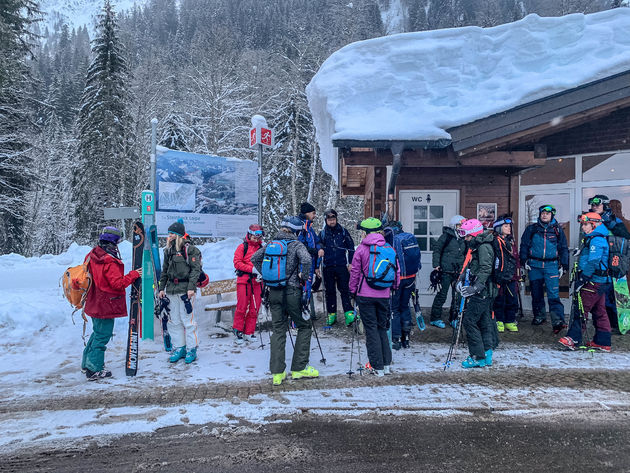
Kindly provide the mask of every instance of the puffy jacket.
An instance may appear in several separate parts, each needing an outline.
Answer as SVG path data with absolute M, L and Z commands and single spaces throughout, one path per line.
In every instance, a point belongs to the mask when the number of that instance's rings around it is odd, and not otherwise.
M 251 277 L 253 267 L 253 263 L 251 262 L 251 258 L 262 245 L 262 240 L 251 240 L 247 235 L 243 242 L 238 246 L 234 254 L 233 260 L 234 266 L 236 270 L 243 273 L 237 277 L 237 283 L 248 283 Z M 244 246 L 247 242 L 247 253 L 244 252 Z
M 364 297 L 381 298 L 390 298 L 390 289 L 396 290 L 399 284 L 398 264 L 397 263 L 396 279 L 394 284 L 391 288 L 379 289 L 371 288 L 363 279 L 367 273 L 368 275 L 370 246 L 373 245 L 382 246 L 386 243 L 383 235 L 378 233 L 369 233 L 362 241 L 355 251 L 352 262 L 352 268 L 350 276 L 349 288 L 351 293 Z
M 466 243 L 464 239 L 457 237 L 453 228 L 449 227 L 443 227 L 443 233 L 438 239 L 432 247 L 433 254 L 432 259 L 433 268 L 441 267 L 442 271 L 449 273 L 459 273 L 461 269 L 466 253 Z
M 569 260 L 567 240 L 563 230 L 554 218 L 549 224 L 544 224 L 539 220 L 535 223 L 527 226 L 521 238 L 520 252 L 519 256 L 522 267 L 527 263 L 532 267 L 539 268 L 545 268 L 551 265 L 557 267 L 559 262 L 565 270 L 568 270 Z
M 333 227 L 326 225 L 319 234 L 319 239 L 324 251 L 324 255 L 323 260 L 324 266 L 344 266 L 352 262 L 355 247 L 354 242 L 348 231 L 342 225 L 337 224 Z
M 90 257 L 89 269 L 93 279 L 93 284 L 87 295 L 85 303 L 85 313 L 94 318 L 108 319 L 127 316 L 127 310 L 125 288 L 132 284 L 140 275 L 134 269 L 124 276 L 124 266 L 122 261 L 108 253 L 102 248 L 97 246 L 86 256 L 86 260 Z
M 608 228 L 604 225 L 599 225 L 588 235 L 584 239 L 584 244 L 580 253 L 578 264 L 578 268 L 582 273 L 585 278 L 595 283 L 602 283 L 609 282 L 611 278 L 607 275 L 609 254 L 609 247 L 607 239 L 609 232 Z
M 164 249 L 164 258 L 162 271 L 159 283 L 159 289 L 164 290 L 170 294 L 184 294 L 188 291 L 196 291 L 196 285 L 201 272 L 201 253 L 199 249 L 186 240 L 179 252 L 175 250 L 175 241 L 172 241 L 171 245 Z
M 306 248 L 297 238 L 293 233 L 279 231 L 273 240 L 286 240 L 290 242 L 287 249 L 286 268 L 286 274 L 289 279 L 286 285 L 300 288 L 304 287 L 302 281 L 299 276 L 300 272 L 305 281 L 311 272 L 312 259 Z M 262 264 L 266 245 L 256 251 L 254 255 L 251 257 L 251 261 L 258 271 L 262 274 Z
M 478 294 L 482 297 L 488 297 L 492 298 L 496 297 L 498 290 L 497 285 L 493 282 L 491 277 L 493 268 L 494 258 L 494 251 L 492 243 L 495 237 L 493 232 L 488 230 L 476 236 L 467 243 L 472 255 L 472 259 L 465 269 L 470 269 L 470 273 L 471 283 L 481 283 L 486 287 Z M 464 278 L 465 274 L 463 272 L 461 278 Z
M 606 210 L 602 215 L 602 220 L 604 224 L 607 228 L 613 235 L 622 237 L 630 240 L 630 233 L 621 219 L 620 219 L 613 214 L 611 210 Z
M 514 261 L 516 269 L 512 278 L 512 281 L 518 281 L 520 278 L 520 265 L 519 252 L 518 247 L 514 238 L 510 235 L 506 237 L 497 234 L 496 239 L 501 239 L 506 247 L 510 253 Z

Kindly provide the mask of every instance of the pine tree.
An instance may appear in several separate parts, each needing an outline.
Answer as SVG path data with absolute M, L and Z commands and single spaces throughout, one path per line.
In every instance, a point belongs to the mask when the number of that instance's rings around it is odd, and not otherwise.
M 74 186 L 76 190 L 76 219 L 77 241 L 88 241 L 96 238 L 100 228 L 104 225 L 103 208 L 136 205 L 139 198 L 135 193 L 137 180 L 132 171 L 138 163 L 133 125 L 129 110 L 133 98 L 127 87 L 130 79 L 123 46 L 119 39 L 117 22 L 109 0 L 105 0 L 97 29 L 97 36 L 93 42 L 92 51 L 93 58 L 87 73 L 86 82 L 79 109 L 78 124 L 78 164 L 74 176 Z
M 29 135 L 30 123 L 28 105 L 32 76 L 26 60 L 31 53 L 31 43 L 34 38 L 28 28 L 37 20 L 39 13 L 35 2 L 28 0 L 4 0 L 0 6 L 0 222 L 0 252 L 17 252 L 22 250 L 24 246 L 27 214 L 25 203 L 29 187 L 36 177 L 31 170 L 29 152 L 32 145 Z

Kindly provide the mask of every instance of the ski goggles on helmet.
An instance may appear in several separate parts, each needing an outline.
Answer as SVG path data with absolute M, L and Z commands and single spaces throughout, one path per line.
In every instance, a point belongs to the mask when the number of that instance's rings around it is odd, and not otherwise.
M 263 237 L 264 235 L 264 231 L 262 230 L 248 230 L 248 233 L 251 235 L 258 237 Z
M 494 222 L 493 227 L 494 228 L 501 226 L 505 224 L 513 224 L 513 219 L 508 217 Z
M 591 212 L 580 215 L 578 218 L 578 222 L 581 223 L 586 223 L 590 222 L 601 223 L 602 219 L 600 218 L 602 217 L 597 214 L 592 213 L 594 212 Z
M 599 196 L 594 196 L 588 200 L 588 205 L 606 205 L 610 203 L 610 200 L 606 198 Z
M 548 212 L 554 214 L 556 213 L 556 208 L 551 205 L 545 205 L 540 207 L 539 208 L 539 213 L 546 212 Z

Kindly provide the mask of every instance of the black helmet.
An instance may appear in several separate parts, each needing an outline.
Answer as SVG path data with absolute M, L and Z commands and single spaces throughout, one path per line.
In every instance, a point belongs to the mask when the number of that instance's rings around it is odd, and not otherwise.
M 289 228 L 293 233 L 298 234 L 304 227 L 304 223 L 299 217 L 295 216 L 285 216 L 281 222 L 280 227 Z
M 337 218 L 338 216 L 337 211 L 334 209 L 329 209 L 325 211 L 324 215 L 326 219 L 331 218 Z
M 589 198 L 588 203 L 589 206 L 603 204 L 603 205 L 605 209 L 609 208 L 610 200 L 608 196 L 599 194 Z

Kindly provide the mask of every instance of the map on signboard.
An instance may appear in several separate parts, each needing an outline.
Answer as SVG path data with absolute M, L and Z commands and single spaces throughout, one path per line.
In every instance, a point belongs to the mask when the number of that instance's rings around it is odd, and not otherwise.
M 191 184 L 168 182 L 160 182 L 158 199 L 160 203 L 160 210 L 193 211 L 195 210 L 195 193 L 196 187 Z

